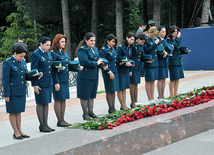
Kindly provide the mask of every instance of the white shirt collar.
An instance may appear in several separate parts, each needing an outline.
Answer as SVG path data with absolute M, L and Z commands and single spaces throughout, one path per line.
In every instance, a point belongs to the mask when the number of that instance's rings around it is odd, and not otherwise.
M 163 40 L 165 39 L 159 36 L 161 39 L 162 40 Z
M 41 49 L 40 45 L 39 48 L 44 54 L 45 51 Z

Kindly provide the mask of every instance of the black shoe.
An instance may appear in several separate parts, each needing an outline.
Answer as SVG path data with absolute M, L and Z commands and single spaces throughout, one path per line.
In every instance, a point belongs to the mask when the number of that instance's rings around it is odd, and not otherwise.
M 45 125 L 40 125 L 39 128 L 40 132 L 51 132 L 50 128 L 49 130 Z
M 30 136 L 28 135 L 21 135 L 22 138 L 30 138 Z
M 51 131 L 55 131 L 55 129 L 51 128 L 46 124 L 46 126 L 45 124 L 46 128 L 50 130 Z
M 120 108 L 120 109 L 121 110 L 126 110 L 121 107 Z
M 97 118 L 99 117 L 94 114 L 87 114 L 91 117 L 93 118 Z
M 14 135 L 13 133 L 13 138 L 18 140 L 22 140 L 24 138 L 21 136 L 16 137 L 15 133 Z
M 73 125 L 68 123 L 64 125 L 66 125 L 68 127 Z
M 60 124 L 58 121 L 57 123 L 57 127 L 68 127 L 72 125 L 70 124 Z
M 132 104 L 130 104 L 131 109 L 132 108 L 134 108 L 137 107 Z
M 116 109 L 110 110 L 109 108 L 108 113 L 110 114 L 116 112 L 114 111 L 118 111 Z
M 83 120 L 90 120 L 92 118 L 89 116 L 84 116 L 83 114 L 82 118 L 83 116 Z

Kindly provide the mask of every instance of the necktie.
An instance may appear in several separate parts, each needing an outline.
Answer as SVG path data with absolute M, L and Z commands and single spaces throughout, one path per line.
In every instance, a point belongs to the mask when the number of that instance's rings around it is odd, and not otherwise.
M 19 66 L 21 67 L 21 61 L 18 61 Z
M 96 53 L 94 51 L 92 47 L 91 49 L 94 54 Z
M 129 55 L 130 56 L 131 56 L 131 52 L 130 47 L 128 47 Z
M 44 54 L 47 56 L 48 56 L 48 54 L 45 50 Z

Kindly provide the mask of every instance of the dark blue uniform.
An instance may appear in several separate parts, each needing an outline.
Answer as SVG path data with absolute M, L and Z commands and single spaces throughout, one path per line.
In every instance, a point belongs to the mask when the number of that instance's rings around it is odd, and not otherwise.
M 124 64 L 122 65 L 118 65 L 118 69 L 119 83 L 119 90 L 124 90 L 128 88 L 130 88 L 130 79 L 129 72 L 132 71 L 131 67 L 124 66 L 126 65 Z M 118 46 L 116 50 L 117 54 L 117 64 L 120 64 L 121 58 L 121 57 L 125 56 L 129 59 L 132 59 L 132 55 L 133 49 L 132 47 L 127 47 L 122 44 Z
M 167 57 L 163 57 L 165 53 L 165 49 L 164 51 L 158 53 L 158 60 L 159 64 L 158 69 L 158 80 L 164 79 L 168 78 L 168 65 L 167 58 L 169 57 L 165 56 Z M 166 47 L 167 40 L 166 42 L 166 40 L 161 38 L 162 37 L 158 37 L 159 41 L 160 39 L 159 44 L 161 45 L 165 47 Z
M 174 47 L 174 49 L 172 53 L 173 55 L 170 57 L 169 57 L 168 61 L 170 77 L 170 81 L 178 80 L 182 78 L 184 78 L 183 65 L 182 59 L 183 59 L 181 55 L 180 48 L 181 42 L 181 38 L 177 38 L 174 40 L 169 38 L 168 37 L 167 42 L 173 45 Z
M 106 93 L 115 92 L 119 90 L 119 86 L 117 66 L 116 62 L 117 56 L 117 54 L 115 50 L 113 49 L 115 48 L 106 47 L 102 47 L 102 49 L 100 51 L 100 57 L 102 57 L 108 60 L 108 67 L 113 73 L 115 77 L 114 81 L 113 79 L 112 81 L 109 77 L 108 70 L 102 70 L 102 73 L 104 81 L 105 89 Z
M 34 81 L 32 81 L 32 86 L 39 86 L 41 89 L 39 95 L 35 93 L 35 97 L 37 105 L 38 104 L 47 104 L 51 102 L 52 94 L 52 87 L 53 83 L 52 78 L 52 59 L 51 54 L 49 51 L 45 51 L 48 53 L 46 54 L 39 48 L 38 47 L 31 55 L 31 70 L 35 69 L 39 70 L 38 71 L 43 73 L 43 77 Z
M 64 100 L 69 99 L 69 71 L 68 67 L 69 61 L 69 57 L 67 53 L 62 51 L 58 52 L 54 51 L 51 51 L 51 54 L 53 61 L 61 61 L 63 67 L 64 65 L 65 69 L 66 70 L 63 70 L 53 69 L 53 76 L 54 74 L 53 83 L 53 96 L 54 100 Z M 60 85 L 60 89 L 59 91 L 55 91 L 55 84 L 59 84 Z
M 3 83 L 4 97 L 10 97 L 10 101 L 8 102 L 6 102 L 6 109 L 7 113 L 20 113 L 25 111 L 26 99 L 26 74 L 27 68 L 25 60 L 23 60 L 19 63 L 12 55 L 11 57 L 4 61 L 3 66 L 2 75 L 3 73 Z
M 98 62 L 99 56 L 98 51 L 96 47 L 93 47 L 93 50 L 86 45 L 83 45 L 79 48 L 78 53 L 78 57 L 80 64 L 80 65 L 84 67 L 83 70 L 80 70 L 77 75 L 77 97 L 81 99 L 87 100 L 91 98 L 96 98 L 97 89 L 98 85 L 98 65 L 97 60 Z
M 142 56 L 144 51 L 143 50 L 143 46 L 141 46 L 136 42 L 133 43 L 134 47 L 132 55 L 132 60 L 136 61 L 135 62 L 135 66 L 132 69 L 132 76 L 130 78 L 130 83 L 133 84 L 138 84 L 140 83 L 141 75 L 142 62 L 141 59 Z
M 155 60 L 151 63 L 146 63 L 145 61 L 144 65 L 145 79 L 146 82 L 158 80 L 158 67 L 159 65 L 157 55 L 157 44 L 155 43 L 155 39 L 148 37 L 147 43 L 144 46 L 144 50 L 146 54 L 150 54 L 152 55 L 152 59 Z

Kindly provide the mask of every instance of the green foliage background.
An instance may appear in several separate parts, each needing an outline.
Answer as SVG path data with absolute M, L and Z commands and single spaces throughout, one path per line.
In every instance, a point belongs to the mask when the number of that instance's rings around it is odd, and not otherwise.
M 42 36 L 49 36 L 52 40 L 57 33 L 63 33 L 61 0 L 2 0 L 0 4 L 0 9 L 2 10 L 0 28 L 0 56 L 5 57 L 9 56 L 11 49 L 13 43 L 17 42 L 17 38 L 20 34 L 25 36 L 25 42 L 28 46 L 30 52 L 34 51 L 38 45 L 38 39 Z M 77 45 L 82 39 L 86 32 L 91 31 L 91 26 L 92 0 L 69 0 L 70 21 L 71 35 L 72 53 L 74 53 Z M 164 25 L 167 29 L 171 24 L 171 19 L 174 14 L 172 11 L 172 7 L 177 3 L 177 19 L 176 23 L 178 27 L 187 28 L 192 15 L 195 4 L 197 0 L 191 0 L 187 1 L 181 0 L 161 0 L 161 25 Z M 153 13 L 153 2 L 156 0 L 123 0 L 123 28 L 124 36 L 128 31 L 136 32 L 141 22 L 143 22 L 143 2 L 147 1 L 147 13 L 148 19 L 152 19 Z M 115 35 L 116 33 L 116 13 L 115 15 L 116 0 L 111 0 L 105 1 L 101 0 L 97 0 L 98 8 L 98 23 L 97 27 L 98 31 L 97 39 L 97 47 L 100 49 L 106 36 L 111 33 Z M 184 2 L 185 17 L 181 22 L 181 3 Z M 211 3 L 211 11 L 214 12 L 214 0 Z M 34 21 L 36 21 L 36 29 L 33 27 L 35 26 Z M 200 16 L 200 9 L 198 16 Z M 181 24 L 183 21 L 184 25 Z

